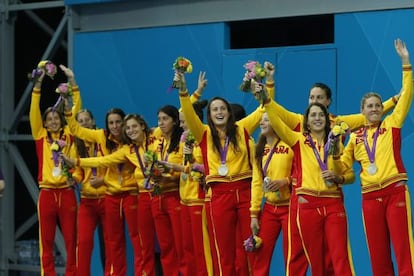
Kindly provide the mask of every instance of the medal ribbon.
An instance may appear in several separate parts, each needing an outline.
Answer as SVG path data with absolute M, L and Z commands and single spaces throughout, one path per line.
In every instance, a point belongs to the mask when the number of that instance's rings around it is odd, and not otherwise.
M 376 145 L 379 134 L 380 124 L 379 124 L 374 134 L 373 140 L 372 151 L 369 147 L 369 145 L 367 139 L 367 130 L 365 127 L 364 133 L 364 137 L 363 135 L 364 141 L 364 145 L 366 150 L 371 164 L 374 164 L 375 160 Z
M 93 157 L 97 157 L 97 153 L 98 149 L 97 143 L 94 143 L 94 148 Z M 94 176 L 98 175 L 97 174 L 97 169 L 98 168 L 95 167 L 91 168 L 92 174 Z
M 263 172 L 263 176 L 266 176 L 266 172 L 270 163 L 270 161 L 272 158 L 273 154 L 274 154 L 277 147 L 280 141 L 280 138 L 275 144 L 271 150 L 267 158 L 264 166 L 262 172 Z
M 138 148 L 135 144 L 134 146 L 134 150 L 136 154 L 137 158 L 139 162 L 140 168 L 145 179 L 147 177 L 145 173 L 145 167 L 142 159 L 139 153 Z
M 97 143 L 94 143 L 94 157 L 98 156 L 97 155 L 98 147 Z M 91 168 L 92 174 L 94 176 L 98 175 L 97 174 L 97 169 L 98 168 L 95 167 Z
M 59 167 L 59 155 L 61 152 L 61 150 L 60 147 L 58 151 L 52 151 L 52 158 L 54 162 L 54 165 L 56 168 Z M 51 146 L 54 142 L 54 141 L 51 136 L 49 132 L 48 133 L 48 141 L 50 144 Z M 61 140 L 63 135 L 63 130 L 61 130 L 59 135 L 59 139 L 55 142 L 58 143 L 57 141 Z
M 229 137 L 226 137 L 224 148 L 220 147 L 222 146 L 220 144 L 219 150 L 220 152 L 221 164 L 224 165 L 226 164 L 226 158 L 228 150 L 229 144 Z
M 93 157 L 97 157 L 97 153 L 98 149 L 97 143 L 94 143 L 94 148 Z M 95 176 L 97 175 L 97 171 L 96 167 L 93 167 L 92 169 L 91 167 L 92 175 Z M 90 157 L 89 154 L 88 150 L 87 152 L 86 150 L 86 157 Z
M 162 143 L 160 145 L 160 150 L 161 160 L 163 161 L 167 161 L 168 159 L 169 153 L 167 152 L 164 158 L 164 143 L 165 139 L 163 139 Z
M 139 162 L 140 168 L 145 179 L 144 186 L 145 189 L 151 189 L 151 187 L 150 180 L 151 176 L 147 176 L 145 172 L 146 171 L 143 160 L 139 154 L 138 148 L 135 144 L 134 146 L 134 150 L 136 154 L 137 158 Z M 150 170 L 151 172 L 154 165 L 154 163 L 152 163 L 151 166 Z
M 328 147 L 325 147 L 324 145 L 324 160 L 322 160 L 320 156 L 318 151 L 317 150 L 314 142 L 313 141 L 312 137 L 308 134 L 307 137 L 307 139 L 311 145 L 312 149 L 317 160 L 322 171 L 328 170 L 327 169 L 327 163 Z

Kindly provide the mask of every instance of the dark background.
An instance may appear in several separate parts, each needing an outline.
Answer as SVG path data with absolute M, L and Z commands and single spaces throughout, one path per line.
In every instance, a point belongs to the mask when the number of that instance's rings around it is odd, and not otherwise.
M 36 67 L 48 45 L 51 37 L 32 20 L 25 11 L 19 11 L 14 14 L 15 18 L 15 81 L 14 102 L 16 107 L 20 100 L 29 82 L 27 75 Z M 36 212 L 36 204 L 30 196 L 25 185 L 20 177 L 16 169 L 15 172 L 15 227 L 16 229 Z M 62 72 L 59 72 L 53 81 L 46 77 L 42 89 L 41 111 L 45 110 L 48 106 L 52 106 L 56 101 L 58 97 L 54 91 L 58 84 L 66 81 Z M 37 179 L 37 158 L 35 152 L 34 141 L 18 141 L 13 143 L 19 148 L 25 161 L 35 180 Z M 64 13 L 64 8 L 51 8 L 47 9 L 32 10 L 33 12 L 49 25 L 52 29 L 56 29 Z M 29 103 L 27 103 L 25 114 L 18 125 L 17 134 L 26 134 L 31 135 L 30 127 L 28 118 L 29 112 Z M 64 47 L 60 46 L 53 57 L 46 57 L 56 64 L 67 64 L 67 51 Z M 38 224 L 36 224 L 19 239 L 23 240 L 32 239 L 38 239 Z M 26 1 L 23 3 L 36 2 L 42 2 L 40 1 Z

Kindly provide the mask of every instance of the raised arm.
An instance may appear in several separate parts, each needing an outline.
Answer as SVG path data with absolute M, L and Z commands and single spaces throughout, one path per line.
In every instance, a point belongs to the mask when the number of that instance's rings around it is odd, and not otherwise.
M 260 104 L 259 107 L 247 116 L 244 118 L 238 121 L 237 124 L 243 127 L 247 130 L 250 135 L 252 135 L 259 125 L 261 119 L 264 112 L 266 111 L 264 109 Z M 266 74 L 266 81 L 265 88 L 269 97 L 269 98 L 274 99 L 274 75 L 275 69 L 274 65 L 267 61 L 264 63 L 264 67 Z
M 180 80 L 179 89 L 179 95 L 181 107 L 183 113 L 186 120 L 187 125 L 189 129 L 193 134 L 197 142 L 201 142 L 203 134 L 207 130 L 208 126 L 204 125 L 200 119 L 197 115 L 190 100 L 184 76 L 183 74 L 175 73 L 174 80 Z
M 82 107 L 82 104 L 78 86 L 76 82 L 74 73 L 71 69 L 63 65 L 59 65 L 59 67 L 63 72 L 66 76 L 68 81 L 72 89 L 73 94 L 72 98 L 73 102 L 72 111 L 75 115 Z
M 191 94 L 190 99 L 191 103 L 193 103 L 200 99 L 206 86 L 207 86 L 208 81 L 205 77 L 206 72 L 200 71 L 199 74 L 198 81 L 198 85 L 196 90 Z
M 298 135 L 302 135 L 298 132 L 293 131 L 291 127 L 284 123 L 284 122 L 277 111 L 276 112 L 277 106 L 277 105 L 275 101 L 269 99 L 269 100 L 264 106 L 267 113 L 272 126 L 277 135 L 286 143 L 291 147 L 297 143 L 298 139 Z
M 402 80 L 402 91 L 401 96 L 393 112 L 390 116 L 399 127 L 403 127 L 402 126 L 411 106 L 412 101 L 413 97 L 413 85 L 412 68 L 410 63 L 409 52 L 404 42 L 397 38 L 394 43 L 397 54 L 400 56 L 402 64 L 402 69 L 403 73 Z
M 45 74 L 45 73 L 44 69 L 39 69 L 43 73 L 36 80 L 34 83 L 34 88 L 33 86 L 31 101 L 29 114 L 29 118 L 31 129 L 32 135 L 34 139 L 38 139 L 41 135 L 41 133 L 43 130 L 43 124 L 40 107 L 41 89 L 42 82 L 44 78 Z
M 244 118 L 238 121 L 237 120 L 237 124 L 245 128 L 249 134 L 250 136 L 256 130 L 259 125 L 260 121 L 262 116 L 265 111 L 261 106 L 259 106 L 254 111 Z
M 395 107 L 398 102 L 399 99 L 401 95 L 402 90 L 399 93 L 393 96 L 387 100 L 383 102 L 383 115 L 387 114 L 390 111 Z

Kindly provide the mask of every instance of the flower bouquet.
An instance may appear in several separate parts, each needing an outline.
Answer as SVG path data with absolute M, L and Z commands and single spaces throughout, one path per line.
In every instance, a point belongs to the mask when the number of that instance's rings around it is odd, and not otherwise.
M 60 177 L 58 176 L 63 175 L 70 179 L 72 178 L 72 174 L 74 170 L 74 168 L 73 168 L 66 163 L 63 158 L 59 161 L 60 156 L 64 147 L 66 147 L 66 142 L 63 140 L 56 140 L 58 141 L 53 141 L 52 146 L 51 144 L 52 158 L 54 163 L 54 167 L 52 171 L 52 175 L 55 177 Z M 61 170 L 59 166 L 59 165 L 61 165 Z
M 153 189 L 153 194 L 156 195 L 160 194 L 160 188 L 159 184 L 155 181 L 154 182 L 154 178 L 160 177 L 162 174 L 158 166 L 158 161 L 157 154 L 154 152 L 149 150 L 144 153 L 144 158 L 146 165 L 146 169 L 144 174 L 145 180 L 144 184 L 144 188 L 148 190 Z
M 177 58 L 176 59 L 173 65 L 173 70 L 176 70 L 174 71 L 181 74 L 186 73 L 191 73 L 193 68 L 192 69 L 192 65 L 191 61 L 184 57 L 181 56 Z M 179 81 L 173 81 L 173 83 L 172 87 L 175 88 L 179 88 Z
M 249 61 L 243 66 L 246 70 L 246 72 L 241 85 L 240 86 L 240 90 L 244 92 L 250 92 L 251 90 L 251 81 L 254 80 L 259 83 L 262 83 L 262 81 L 266 74 L 265 70 L 259 62 L 255 61 Z
M 53 107 L 54 110 L 58 109 L 57 108 L 64 98 L 67 98 L 72 96 L 73 94 L 71 85 L 68 83 L 62 83 L 58 85 L 58 86 L 55 90 L 55 92 L 59 94 L 59 97 L 57 101 Z
M 195 142 L 195 138 L 193 134 L 188 130 L 182 133 L 180 141 L 184 143 L 188 147 L 193 148 Z M 185 153 L 184 156 L 184 165 L 185 165 L 189 162 L 193 162 L 193 157 L 192 153 Z
M 38 79 L 42 74 L 42 70 L 44 70 L 46 75 L 53 79 L 57 72 L 57 68 L 55 64 L 52 62 L 48 60 L 43 60 L 38 63 L 37 68 L 32 70 L 32 71 L 33 72 L 28 74 L 28 78 L 32 81 L 37 81 Z
M 247 252 L 252 252 L 256 250 L 261 247 L 262 243 L 263 243 L 262 239 L 258 236 L 254 234 L 253 233 L 250 237 L 243 242 L 244 247 Z
M 192 167 L 190 173 L 190 177 L 191 177 L 193 181 L 197 181 L 201 187 L 205 190 L 206 190 L 205 171 L 204 165 L 202 164 L 195 163 Z
M 349 126 L 344 122 L 340 122 L 340 123 L 333 126 L 329 134 L 328 135 L 328 140 L 326 145 L 327 149 L 327 154 L 330 155 L 334 155 L 338 153 L 339 149 L 338 145 L 341 135 L 347 134 L 349 130 Z
M 68 97 L 73 95 L 72 88 L 70 84 L 68 83 L 60 83 L 56 89 L 55 92 L 59 94 L 60 96 L 64 97 Z
M 328 139 L 324 147 L 324 152 L 326 155 L 339 155 L 340 147 L 339 148 L 340 139 L 341 135 L 346 135 L 349 131 L 349 127 L 345 122 L 341 122 L 341 123 L 334 125 L 328 135 Z M 330 187 L 335 184 L 331 181 L 327 180 L 325 180 L 325 184 L 329 187 Z M 325 168 L 326 170 L 326 166 L 325 164 Z
M 256 83 L 258 83 L 260 87 L 260 91 L 253 91 L 256 99 L 263 103 L 267 98 L 267 95 L 265 86 L 262 82 L 264 77 L 266 76 L 266 72 L 265 70 L 259 62 L 255 61 L 249 61 L 243 66 L 246 70 L 245 76 L 244 76 L 242 84 L 240 86 L 240 90 L 244 92 L 252 92 L 252 87 L 251 87 L 253 79 Z

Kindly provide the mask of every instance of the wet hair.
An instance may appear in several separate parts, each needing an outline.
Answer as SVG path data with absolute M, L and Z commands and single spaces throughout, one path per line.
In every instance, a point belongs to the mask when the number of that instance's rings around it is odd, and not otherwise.
M 88 157 L 89 157 L 89 154 L 86 147 L 84 140 L 80 139 L 79 137 L 75 136 L 74 139 L 74 143 L 78 154 L 81 158 Z M 93 121 L 94 118 L 93 115 L 91 111 L 87 109 L 82 109 L 78 111 L 75 116 L 75 119 L 78 120 L 79 114 L 82 113 L 88 113 L 90 117 Z M 96 128 L 95 124 L 92 128 Z
M 367 93 L 362 97 L 361 102 L 361 106 L 360 104 L 361 111 L 362 111 L 366 101 L 368 98 L 375 97 L 379 99 L 381 104 L 382 104 L 382 100 L 381 96 L 377 93 L 373 92 L 369 92 Z
M 105 128 L 106 142 L 106 146 L 109 151 L 112 152 L 117 148 L 117 144 L 109 139 L 110 132 L 108 122 L 108 117 L 113 114 L 118 114 L 121 118 L 121 120 L 123 120 L 125 116 L 125 114 L 123 110 L 119 108 L 112 108 L 106 113 L 105 122 Z M 126 142 L 124 141 L 123 141 L 121 142 Z
M 324 127 L 325 133 L 325 142 L 326 142 L 328 137 L 328 133 L 329 133 L 331 128 L 330 125 L 329 114 L 327 109 L 323 104 L 316 102 L 312 103 L 307 107 L 307 108 L 304 115 L 303 126 L 303 133 L 308 134 L 310 133 L 310 130 L 307 125 L 308 125 L 308 119 L 311 107 L 316 106 L 320 107 L 323 112 L 325 116 L 325 129 Z
M 236 122 L 246 117 L 246 113 L 245 108 L 241 105 L 237 103 L 231 103 L 231 108 Z
M 146 139 L 145 144 L 145 149 L 147 149 L 149 142 L 149 138 L 151 131 L 151 130 L 148 126 L 148 125 L 142 116 L 138 114 L 128 114 L 124 117 L 123 122 L 122 133 L 124 137 L 124 140 L 127 141 L 128 144 L 132 144 L 132 140 L 126 135 L 126 122 L 132 119 L 138 122 L 144 128 L 143 130 L 145 134 Z
M 208 102 L 207 100 L 197 100 L 197 101 L 193 103 L 193 108 L 197 115 L 200 119 L 202 122 L 204 119 L 204 114 L 203 109 L 207 106 Z
M 179 111 L 178 110 L 175 106 L 169 105 L 165 105 L 158 110 L 157 115 L 158 113 L 162 112 L 166 114 L 173 119 L 174 124 L 169 147 L 167 150 L 167 153 L 171 153 L 173 151 L 177 151 L 179 146 L 180 139 L 183 131 L 183 128 L 180 127 L 179 115 Z
M 228 101 L 221 97 L 213 97 L 209 102 L 207 108 L 207 122 L 210 128 L 213 140 L 213 143 L 218 153 L 219 152 L 220 152 L 221 145 L 220 140 L 220 136 L 219 138 L 218 132 L 212 120 L 210 112 L 212 102 L 218 100 L 220 100 L 224 102 L 227 108 L 229 113 L 229 117 L 226 126 L 226 136 L 229 137 L 229 142 L 233 144 L 235 150 L 238 150 L 237 136 L 237 127 L 239 127 L 235 124 L 235 120 L 234 115 L 232 111 L 230 103 Z

